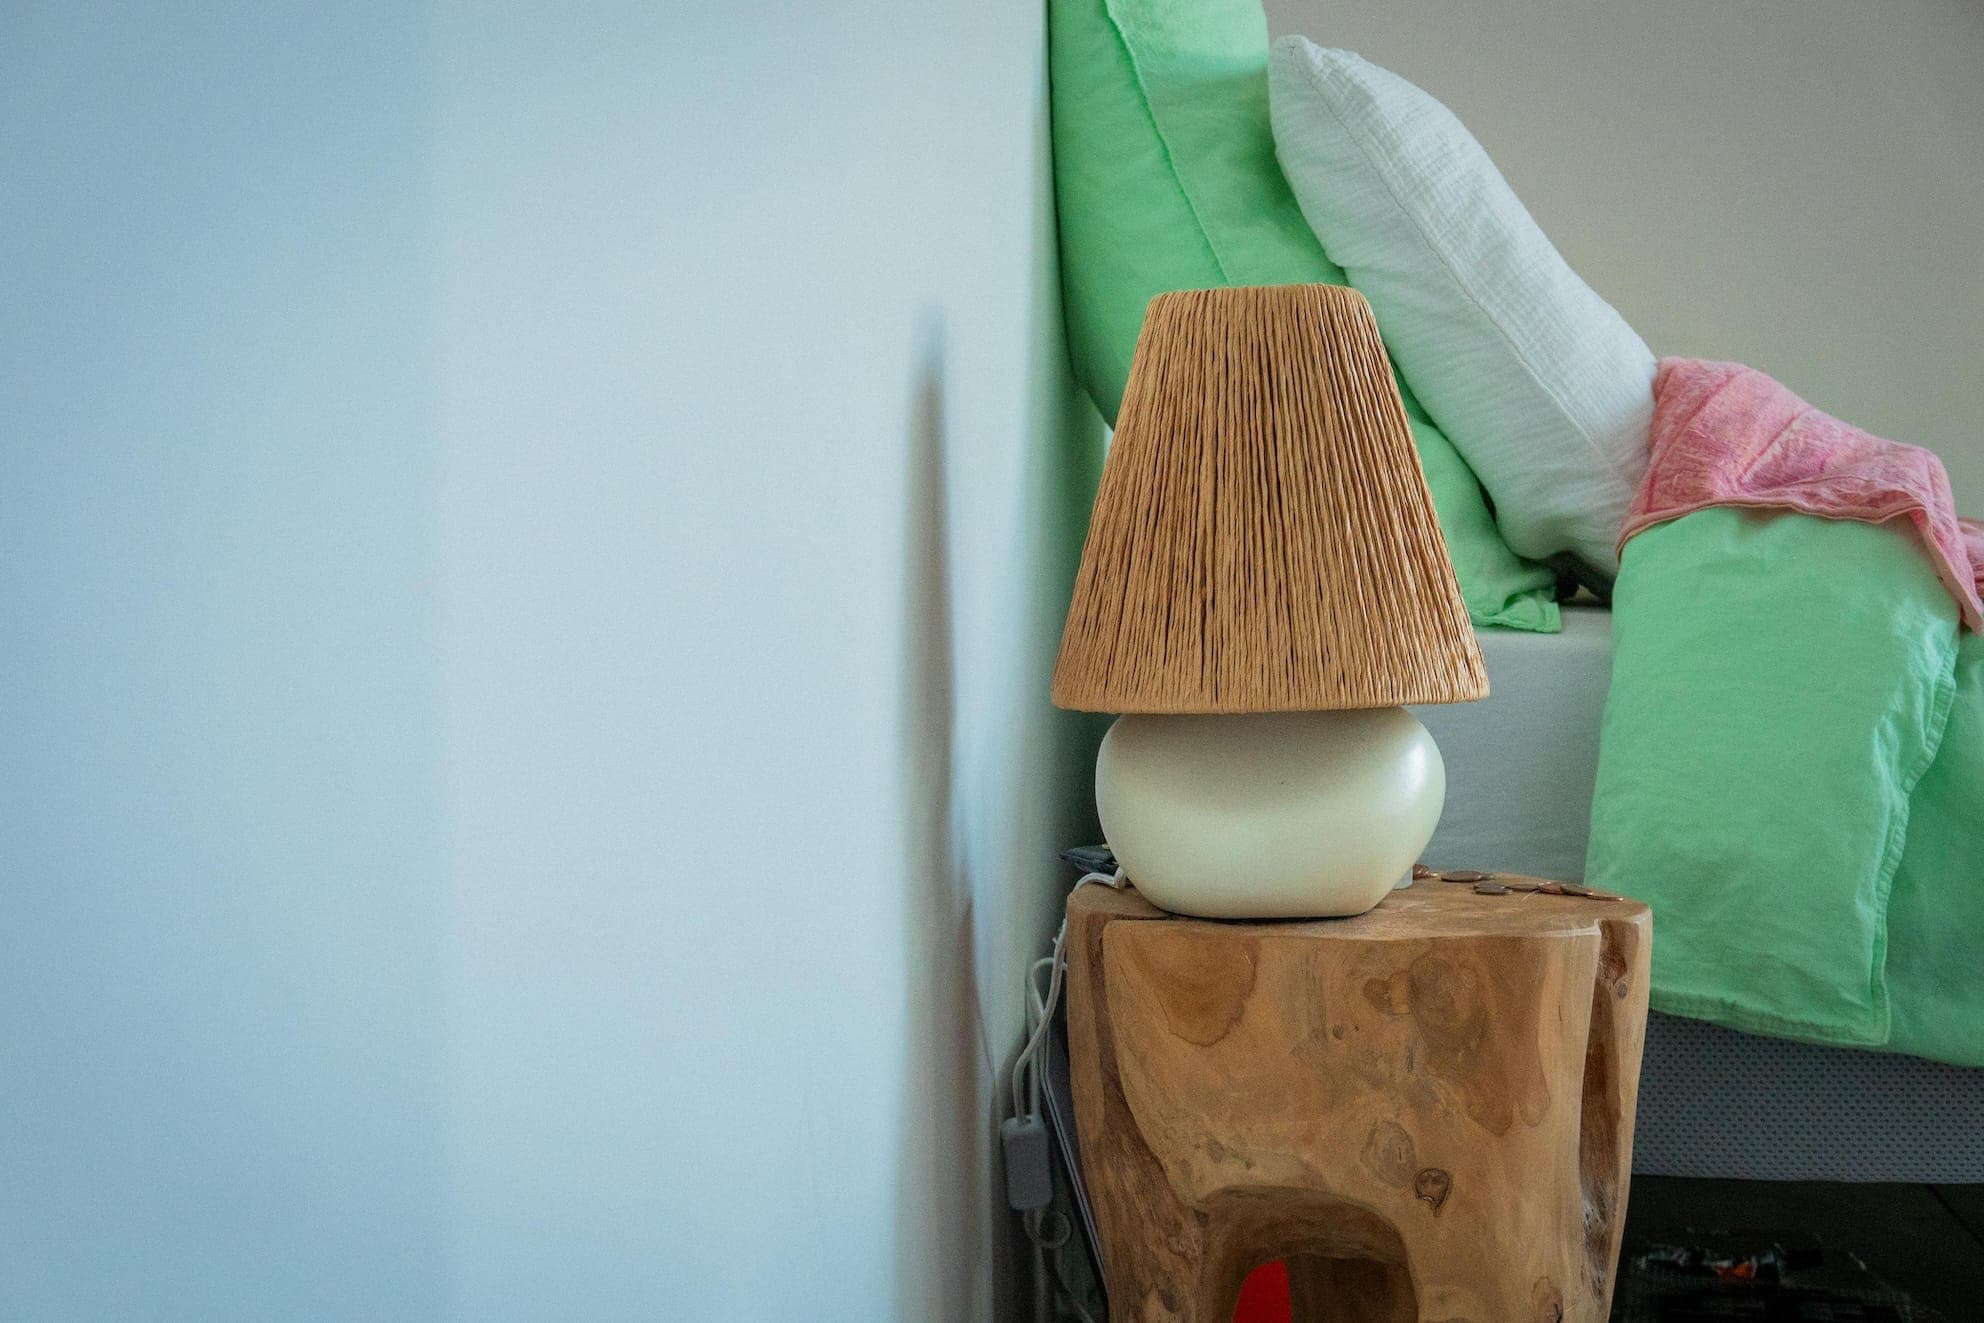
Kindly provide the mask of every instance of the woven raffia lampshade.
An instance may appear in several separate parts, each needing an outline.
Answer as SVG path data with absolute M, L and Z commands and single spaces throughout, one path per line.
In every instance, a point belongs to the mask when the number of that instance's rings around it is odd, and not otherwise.
M 1373 314 L 1360 294 L 1332 285 L 1296 285 L 1177 292 L 1159 296 L 1148 310 L 1099 488 L 1053 682 L 1053 701 L 1064 708 L 1121 713 L 1222 713 L 1363 708 L 1473 700 L 1488 694 L 1487 680 Z

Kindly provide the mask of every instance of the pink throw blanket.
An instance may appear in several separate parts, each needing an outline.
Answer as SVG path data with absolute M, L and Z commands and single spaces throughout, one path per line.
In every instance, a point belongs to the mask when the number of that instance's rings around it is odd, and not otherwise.
M 1730 505 L 1792 510 L 1825 518 L 1877 523 L 1905 517 L 1914 525 L 1941 580 L 1957 602 L 1963 623 L 1973 631 L 1984 630 L 1984 524 L 1958 518 L 1944 464 L 1928 450 L 1879 438 L 1818 411 L 1764 373 L 1733 363 L 1668 357 L 1657 370 L 1649 468 L 1626 516 L 1619 547 L 1644 528 L 1711 506 Z

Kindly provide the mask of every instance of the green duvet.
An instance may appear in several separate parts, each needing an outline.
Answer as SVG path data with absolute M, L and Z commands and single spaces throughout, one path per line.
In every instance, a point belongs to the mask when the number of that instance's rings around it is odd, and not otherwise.
M 1594 802 L 1588 881 L 1650 901 L 1655 911 L 1654 1006 L 1744 1030 L 1984 1065 L 1984 639 L 1959 633 L 1956 609 L 1909 529 L 1722 508 L 1705 509 L 1640 533 L 1627 546 L 1614 596 L 1615 659 Z

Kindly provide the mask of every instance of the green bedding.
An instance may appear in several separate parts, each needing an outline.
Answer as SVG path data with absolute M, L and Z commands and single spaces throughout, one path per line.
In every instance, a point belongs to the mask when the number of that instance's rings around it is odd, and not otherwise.
M 1652 1001 L 1657 1008 L 1756 1032 L 1984 1065 L 1984 640 L 1959 634 L 1956 607 L 1908 529 L 1718 507 L 1699 511 L 1640 533 L 1627 546 L 1614 596 L 1614 666 L 1593 809 L 1588 881 L 1650 901 L 1656 913 Z
M 1114 423 L 1147 305 L 1154 296 L 1172 290 L 1260 284 L 1346 283 L 1305 221 L 1276 160 L 1268 109 L 1269 32 L 1259 0 L 1053 0 L 1049 8 L 1054 172 L 1069 350 L 1075 373 L 1107 421 Z M 1520 558 L 1506 546 L 1476 475 L 1400 380 L 1401 396 L 1467 609 L 1475 623 L 1554 634 L 1561 628 L 1552 571 Z

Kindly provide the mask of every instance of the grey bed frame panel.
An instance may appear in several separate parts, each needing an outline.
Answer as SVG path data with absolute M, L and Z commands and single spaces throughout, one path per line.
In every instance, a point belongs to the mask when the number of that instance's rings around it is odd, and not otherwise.
M 1984 1069 L 1969 1069 L 1902 1055 L 1821 1046 L 1754 1036 L 1710 1024 L 1657 1013 L 1650 1015 L 1636 1126 L 1634 1170 L 1646 1174 L 1776 1180 L 1902 1181 L 1930 1183 L 1984 1183 Z

